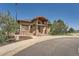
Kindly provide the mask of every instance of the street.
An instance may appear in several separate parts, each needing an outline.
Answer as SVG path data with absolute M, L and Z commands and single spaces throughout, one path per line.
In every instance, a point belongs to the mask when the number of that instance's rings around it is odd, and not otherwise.
M 72 38 L 61 38 L 49 40 L 39 43 L 36 43 L 36 44 L 25 49 L 14 55 L 15 56 L 78 56 L 79 54 L 78 47 L 79 49 L 79 38 L 73 37 L 75 38 L 70 37 Z M 40 40 L 41 40 L 41 39 L 40 38 Z

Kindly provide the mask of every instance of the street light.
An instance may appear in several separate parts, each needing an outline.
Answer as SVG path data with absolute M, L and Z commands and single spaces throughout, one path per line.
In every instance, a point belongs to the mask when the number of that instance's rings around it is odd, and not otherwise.
M 16 22 L 17 20 L 17 3 L 15 3 L 15 8 L 16 6 L 15 10 L 16 8 Z

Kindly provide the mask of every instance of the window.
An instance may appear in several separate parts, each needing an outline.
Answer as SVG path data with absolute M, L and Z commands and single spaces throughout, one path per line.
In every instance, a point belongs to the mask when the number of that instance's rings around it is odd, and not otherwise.
M 22 30 L 29 30 L 29 26 L 27 25 L 22 25 Z

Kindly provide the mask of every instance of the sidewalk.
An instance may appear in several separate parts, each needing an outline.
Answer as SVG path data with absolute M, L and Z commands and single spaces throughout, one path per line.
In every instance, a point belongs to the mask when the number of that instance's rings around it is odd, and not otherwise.
M 79 36 L 38 36 L 40 37 L 35 37 L 32 39 L 25 40 L 18 42 L 7 45 L 0 47 L 0 55 L 3 56 L 11 56 L 26 48 L 27 48 L 37 43 L 44 41 L 53 39 L 58 38 L 71 37 L 79 37 Z

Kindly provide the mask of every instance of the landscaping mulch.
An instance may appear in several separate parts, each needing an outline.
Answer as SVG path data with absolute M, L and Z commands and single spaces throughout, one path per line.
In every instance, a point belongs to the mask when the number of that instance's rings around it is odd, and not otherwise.
M 30 36 L 21 36 L 20 35 L 19 40 L 15 40 L 13 37 L 14 40 L 10 40 L 6 42 L 5 42 L 2 44 L 0 44 L 0 47 L 6 45 L 17 42 L 25 40 L 32 39 L 32 37 Z

